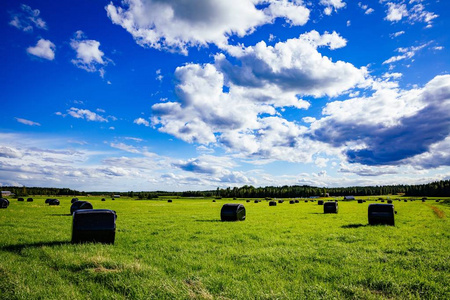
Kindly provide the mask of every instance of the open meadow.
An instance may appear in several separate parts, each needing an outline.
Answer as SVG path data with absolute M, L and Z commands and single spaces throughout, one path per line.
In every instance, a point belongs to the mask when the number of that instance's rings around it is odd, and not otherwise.
M 137 200 L 129 198 L 101 201 L 101 197 L 78 197 L 92 203 L 94 207 L 116 210 L 118 216 L 115 244 L 71 244 L 72 217 L 69 211 L 71 197 L 56 197 L 62 203 L 58 206 L 49 206 L 43 202 L 49 197 L 34 196 L 34 202 L 20 202 L 11 198 L 9 208 L 0 210 L 0 299 L 450 299 L 450 227 L 448 221 L 450 206 L 429 198 L 426 202 L 416 201 L 395 201 L 395 226 L 368 226 L 367 209 L 371 200 L 361 204 L 354 201 L 339 201 L 339 214 L 323 214 L 323 206 L 314 202 L 291 204 L 287 201 L 271 206 L 264 200 L 259 203 L 228 199 L 173 199 L 173 203 L 168 203 L 166 197 L 155 200 Z M 223 203 L 243 203 L 248 217 L 242 222 L 220 222 L 220 211 Z

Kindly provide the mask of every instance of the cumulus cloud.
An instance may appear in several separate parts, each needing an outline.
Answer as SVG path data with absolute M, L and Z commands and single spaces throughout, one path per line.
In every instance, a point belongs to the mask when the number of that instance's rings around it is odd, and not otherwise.
M 71 44 L 72 49 L 76 51 L 76 59 L 72 59 L 72 63 L 79 68 L 80 68 L 89 72 L 99 72 L 100 76 L 103 78 L 105 71 L 103 67 L 107 65 L 111 60 L 105 57 L 103 52 L 99 48 L 101 43 L 95 40 L 90 40 L 86 39 L 82 31 L 77 31 L 75 34 L 75 38 L 71 40 L 70 46 Z
M 333 12 L 333 10 L 337 12 L 337 10 L 338 10 L 345 7 L 346 5 L 346 3 L 341 0 L 320 0 L 320 4 L 326 7 L 324 9 L 324 14 L 329 15 Z
M 434 78 L 423 87 L 406 91 L 393 89 L 376 91 L 373 96 L 333 102 L 328 104 L 323 111 L 324 117 L 311 125 L 312 133 L 312 138 L 332 145 L 336 147 L 344 147 L 344 155 L 349 162 L 367 165 L 391 165 L 406 164 L 408 160 L 431 151 L 446 139 L 450 134 L 450 75 L 442 75 Z
M 253 47 L 228 47 L 227 52 L 239 62 L 234 64 L 223 54 L 216 55 L 214 64 L 188 64 L 176 69 L 175 76 L 178 82 L 176 89 L 177 100 L 160 102 L 152 106 L 152 124 L 162 131 L 190 143 L 211 144 L 218 143 L 229 151 L 245 157 L 294 161 L 313 162 L 313 153 L 323 151 L 323 145 L 317 141 L 312 141 L 305 137 L 306 127 L 282 118 L 284 107 L 307 109 L 310 103 L 301 99 L 301 95 L 311 95 L 317 97 L 326 95 L 333 96 L 341 94 L 359 84 L 365 84 L 366 70 L 357 68 L 345 62 L 334 62 L 318 53 L 317 47 L 327 47 L 334 49 L 345 46 L 346 41 L 336 33 L 326 33 L 322 35 L 313 31 L 271 47 L 262 42 Z
M 68 110 L 67 109 L 67 114 L 63 114 L 60 112 L 55 113 L 58 115 L 64 116 L 69 115 L 75 118 L 80 119 L 84 119 L 88 121 L 101 122 L 108 122 L 108 119 L 112 119 L 115 120 L 116 118 L 112 116 L 104 117 L 98 114 L 87 109 L 82 109 L 73 107 Z
M 134 124 L 143 125 L 147 127 L 150 126 L 150 123 L 146 120 L 142 118 L 137 118 L 139 119 L 135 119 L 133 122 Z
M 240 65 L 233 65 L 222 55 L 216 56 L 216 65 L 226 75 L 226 79 L 236 86 L 240 86 L 256 88 L 263 88 L 267 92 L 274 89 L 278 95 L 282 92 L 291 92 L 301 95 L 312 95 L 316 97 L 325 96 L 335 96 L 365 81 L 366 68 L 356 68 L 352 64 L 341 61 L 334 62 L 329 58 L 320 54 L 318 47 L 327 47 L 333 50 L 346 46 L 346 40 L 335 32 L 320 34 L 315 30 L 302 35 L 298 38 L 280 42 L 273 46 L 267 46 L 265 42 L 260 42 L 254 46 L 244 48 L 238 47 L 231 47 L 227 50 L 229 54 L 240 60 Z
M 388 8 L 385 19 L 392 22 L 396 22 L 400 21 L 405 18 L 406 18 L 409 23 L 414 24 L 418 22 L 422 22 L 427 24 L 427 27 L 431 27 L 434 19 L 438 17 L 438 15 L 434 13 L 427 11 L 422 3 L 413 4 L 416 2 L 414 1 L 409 1 L 407 4 L 403 2 L 397 3 L 391 2 L 387 2 L 386 4 Z M 409 5 L 413 5 L 413 6 L 408 9 Z
M 290 25 L 303 25 L 309 20 L 309 11 L 300 1 L 274 0 L 231 0 L 226 2 L 211 0 L 191 1 L 171 0 L 167 1 L 145 0 L 126 0 L 120 5 L 109 4 L 105 8 L 109 17 L 113 23 L 121 26 L 130 33 L 139 45 L 153 48 L 179 52 L 187 54 L 187 48 L 193 46 L 205 46 L 209 44 L 215 44 L 222 47 L 228 44 L 228 37 L 235 35 L 241 37 L 253 32 L 259 26 L 273 22 L 277 18 L 284 18 Z
M 47 26 L 45 21 L 39 17 L 41 11 L 37 9 L 32 9 L 29 5 L 22 4 L 20 8 L 21 10 L 20 12 L 12 13 L 11 18 L 9 25 L 14 27 L 25 32 L 31 32 L 35 28 L 47 30 Z
M 19 118 L 16 117 L 17 122 L 27 125 L 32 126 L 41 126 L 41 124 L 39 123 L 28 120 L 27 119 Z
M 387 4 L 388 6 L 388 10 L 385 19 L 389 21 L 394 22 L 400 21 L 403 17 L 407 17 L 408 16 L 408 12 L 407 8 L 405 4 L 400 4 L 389 2 Z
M 36 46 L 27 48 L 27 52 L 35 56 L 49 60 L 53 60 L 55 56 L 55 44 L 48 40 L 42 39 L 41 39 L 37 42 Z

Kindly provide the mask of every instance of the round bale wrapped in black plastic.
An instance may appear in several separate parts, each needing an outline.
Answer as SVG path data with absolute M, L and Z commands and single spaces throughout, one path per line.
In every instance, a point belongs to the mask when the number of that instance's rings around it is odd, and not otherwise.
M 83 210 L 78 210 L 73 213 L 72 234 L 72 243 L 96 242 L 110 244 L 114 244 L 116 228 L 116 222 L 117 216 L 115 211 L 106 209 L 85 209 Z
M 387 200 L 388 205 L 389 204 L 392 204 L 394 202 L 391 200 Z
M 5 198 L 0 198 L 0 208 L 4 208 L 6 209 L 9 205 L 9 200 L 8 200 Z
M 293 200 L 291 200 L 290 199 L 289 204 L 295 204 L 295 201 Z
M 358 205 L 359 204 L 362 204 L 363 202 L 363 200 L 357 200 Z
M 404 202 L 408 202 L 407 198 L 406 200 L 405 198 Z
M 85 209 L 93 209 L 93 207 L 91 203 L 86 201 L 77 201 L 73 203 L 72 204 L 70 208 L 70 212 L 72 215 L 75 211 Z
M 295 200 L 295 203 L 299 203 L 299 200 Z
M 104 198 L 102 198 L 101 201 L 106 201 L 106 199 Z
M 60 201 L 57 199 L 51 199 L 51 200 L 48 204 L 53 206 L 57 206 L 60 205 Z
M 249 201 L 251 200 L 246 200 L 247 203 L 251 202 Z
M 71 203 L 73 203 L 77 201 L 79 201 L 79 199 L 77 198 L 72 198 Z
M 275 201 L 270 201 L 269 204 L 269 206 L 276 206 L 277 204 L 277 202 Z
M 338 213 L 338 203 L 333 201 L 329 201 L 324 203 L 324 213 Z
M 23 202 L 24 200 L 24 198 L 18 198 L 18 201 Z
M 278 203 L 284 203 L 284 200 L 278 200 Z
M 221 220 L 224 221 L 241 221 L 245 220 L 246 216 L 246 212 L 245 207 L 241 204 L 232 203 L 230 204 L 224 204 L 221 210 Z
M 324 201 L 323 200 L 319 200 L 318 203 L 318 205 L 323 205 L 324 203 Z
M 308 200 L 304 200 L 305 203 L 308 203 Z
M 212 200 L 212 202 L 216 202 L 216 200 Z
M 45 200 L 45 204 L 49 204 L 53 199 L 48 198 L 48 199 Z
M 258 200 L 254 200 L 254 203 L 259 203 L 259 201 Z
M 393 226 L 395 225 L 394 218 L 395 213 L 393 204 L 370 204 L 368 207 L 368 217 L 369 225 L 389 225 Z
M 33 202 L 34 201 L 33 198 L 27 198 L 27 202 Z
M 170 203 L 174 202 L 170 199 L 166 202 Z

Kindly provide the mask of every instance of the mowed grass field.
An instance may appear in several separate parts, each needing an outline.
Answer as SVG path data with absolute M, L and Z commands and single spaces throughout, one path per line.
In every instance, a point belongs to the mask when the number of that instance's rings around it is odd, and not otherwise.
M 47 197 L 34 197 L 34 202 L 20 202 L 11 198 L 9 208 L 0 210 L 0 299 L 450 299 L 450 206 L 433 200 L 408 202 L 394 201 L 396 226 L 368 226 L 367 208 L 370 201 L 362 204 L 339 201 L 339 214 L 323 214 L 323 207 L 314 202 L 291 204 L 287 201 L 270 208 L 267 201 L 246 203 L 244 199 L 221 199 L 214 202 L 210 199 L 174 199 L 172 204 L 165 199 L 140 201 L 128 198 L 100 201 L 101 197 L 78 197 L 92 203 L 95 208 L 114 209 L 118 214 L 115 244 L 70 244 L 71 232 L 70 197 L 57 197 L 61 202 L 61 206 L 49 206 L 43 203 Z M 243 203 L 247 211 L 247 220 L 240 222 L 220 222 L 220 209 L 224 203 Z

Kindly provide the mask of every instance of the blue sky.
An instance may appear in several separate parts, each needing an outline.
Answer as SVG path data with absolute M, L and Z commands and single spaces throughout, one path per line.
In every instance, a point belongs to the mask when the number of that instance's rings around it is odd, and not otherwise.
M 73 1 L 7 1 L 1 1 L 0 28 L 3 41 L 0 45 L 0 99 L 2 116 L 0 120 L 0 185 L 67 187 L 86 191 L 201 190 L 239 186 L 293 185 L 340 186 L 425 183 L 450 177 L 450 76 L 449 35 L 450 5 L 449 1 L 405 0 L 356 1 L 340 0 L 300 1 L 269 0 L 189 1 L 177 0 Z

